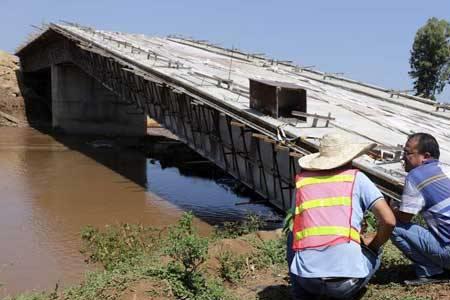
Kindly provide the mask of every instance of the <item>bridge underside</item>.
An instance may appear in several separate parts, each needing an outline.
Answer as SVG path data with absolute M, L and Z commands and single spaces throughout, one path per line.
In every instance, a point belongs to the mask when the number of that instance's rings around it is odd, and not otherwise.
M 64 63 L 51 65 L 52 107 L 52 126 L 68 133 L 79 134 L 117 135 L 126 136 L 142 136 L 146 134 L 146 117 L 133 106 L 123 102 L 119 99 L 117 95 L 103 86 L 96 80 L 82 71 L 82 70 L 72 63 Z
M 159 122 L 201 155 L 207 158 L 249 187 L 268 199 L 270 203 L 283 210 L 290 207 L 294 191 L 294 182 L 299 154 L 293 153 L 286 147 L 276 145 L 274 141 L 259 133 L 249 126 L 245 121 L 232 111 L 226 111 L 218 104 L 206 101 L 189 91 L 171 87 L 166 78 L 161 78 L 146 72 L 138 71 L 128 62 L 112 56 L 98 49 L 89 49 L 52 31 L 48 31 L 42 42 L 45 46 L 35 42 L 35 46 L 21 54 L 21 61 L 24 72 L 33 72 L 50 68 L 53 124 L 69 133 L 86 133 L 136 135 L 145 135 L 146 114 Z M 218 201 L 222 199 L 211 199 Z

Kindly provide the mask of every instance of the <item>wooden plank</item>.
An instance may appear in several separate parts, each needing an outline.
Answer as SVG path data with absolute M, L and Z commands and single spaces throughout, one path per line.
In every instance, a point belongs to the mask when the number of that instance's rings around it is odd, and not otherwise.
M 289 156 L 299 158 L 303 157 L 304 155 L 300 153 L 296 152 L 291 152 L 290 151 Z
M 254 133 L 252 133 L 252 137 L 256 137 L 255 138 L 264 140 L 266 139 L 266 135 L 262 134 Z
M 280 145 L 276 145 L 275 147 L 275 151 L 289 151 L 289 147 L 284 146 Z
M 276 144 L 278 142 L 274 140 L 267 137 L 263 140 L 267 143 L 274 144 Z
M 233 126 L 238 127 L 242 127 L 242 128 L 246 127 L 246 125 L 242 123 L 236 121 L 232 121 L 229 123 Z

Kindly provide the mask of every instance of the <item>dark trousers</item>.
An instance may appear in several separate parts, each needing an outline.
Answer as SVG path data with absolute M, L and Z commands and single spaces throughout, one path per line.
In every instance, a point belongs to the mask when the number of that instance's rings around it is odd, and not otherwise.
M 364 246 L 362 246 L 362 252 L 369 260 L 371 266 L 368 277 L 362 278 L 308 278 L 300 277 L 289 272 L 292 286 L 292 295 L 294 300 L 337 299 L 358 299 L 364 292 L 364 290 L 370 280 L 379 268 L 381 263 L 381 251 L 377 254 L 371 250 Z M 292 233 L 290 233 L 288 237 L 287 246 L 287 260 L 290 267 L 295 254 L 292 248 Z

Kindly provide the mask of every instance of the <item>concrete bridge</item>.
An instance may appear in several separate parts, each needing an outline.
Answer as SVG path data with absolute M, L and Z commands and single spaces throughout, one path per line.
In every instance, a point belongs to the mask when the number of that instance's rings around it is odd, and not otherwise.
M 392 91 L 353 81 L 334 74 L 323 73 L 283 61 L 265 58 L 258 54 L 245 53 L 236 49 L 227 50 L 205 42 L 175 37 L 163 38 L 150 38 L 138 35 L 101 31 L 75 24 L 50 24 L 17 51 L 26 82 L 47 100 L 53 126 L 69 134 L 96 134 L 142 136 L 146 134 L 146 116 L 155 119 L 193 149 L 266 198 L 279 209 L 287 209 L 290 205 L 294 190 L 294 178 L 297 171 L 297 158 L 317 150 L 319 137 L 331 130 L 345 132 L 362 141 L 376 141 L 380 145 L 371 155 L 355 160 L 354 165 L 367 173 L 389 198 L 397 198 L 402 189 L 404 174 L 400 166 L 398 143 L 402 143 L 411 129 L 424 126 L 415 122 L 413 127 L 407 121 L 413 115 L 422 114 L 427 125 L 434 122 L 443 130 L 435 134 L 441 142 L 448 142 L 445 131 L 450 129 L 450 118 L 444 113 L 436 112 L 429 100 L 398 93 L 393 97 Z

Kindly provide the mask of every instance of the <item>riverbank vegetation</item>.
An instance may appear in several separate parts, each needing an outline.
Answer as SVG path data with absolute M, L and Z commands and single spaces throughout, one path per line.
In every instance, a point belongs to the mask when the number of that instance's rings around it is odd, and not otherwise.
M 211 299 L 289 299 L 289 281 L 285 259 L 285 248 L 286 240 L 281 231 L 258 231 L 260 224 L 257 218 L 250 217 L 244 222 L 225 225 L 210 236 L 200 236 L 192 224 L 193 214 L 185 213 L 177 224 L 161 230 L 140 225 L 125 224 L 107 227 L 101 230 L 93 227 L 86 227 L 81 234 L 85 245 L 82 250 L 90 263 L 103 265 L 103 270 L 88 273 L 84 281 L 78 286 L 62 289 L 57 286 L 53 291 L 20 295 L 8 300 L 65 300 L 106 299 L 110 300 L 163 299 Z M 414 288 L 401 286 L 402 280 L 413 277 L 413 272 L 407 259 L 389 243 L 385 248 L 383 266 L 372 281 L 364 298 L 372 300 L 397 299 L 421 300 L 428 299 L 447 299 L 450 289 L 450 285 L 435 285 Z

